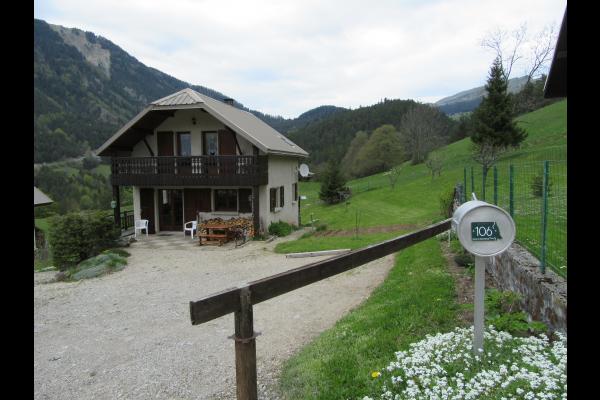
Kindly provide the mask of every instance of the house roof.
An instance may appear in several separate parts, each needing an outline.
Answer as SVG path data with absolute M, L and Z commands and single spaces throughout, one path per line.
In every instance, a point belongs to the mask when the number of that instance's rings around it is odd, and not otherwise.
M 544 98 L 563 97 L 567 97 L 567 8 L 565 11 L 553 57 L 552 63 L 550 69 L 544 88 Z
M 34 206 L 47 205 L 53 203 L 53 201 L 49 197 L 36 187 L 34 185 Z
M 178 92 L 154 101 L 126 124 L 95 152 L 99 155 L 109 155 L 111 148 L 130 148 L 147 134 L 151 134 L 152 130 L 177 110 L 184 109 L 203 109 L 221 122 L 256 146 L 265 153 L 285 155 L 300 157 L 307 157 L 308 153 L 290 140 L 251 113 L 199 93 L 189 88 L 186 88 Z

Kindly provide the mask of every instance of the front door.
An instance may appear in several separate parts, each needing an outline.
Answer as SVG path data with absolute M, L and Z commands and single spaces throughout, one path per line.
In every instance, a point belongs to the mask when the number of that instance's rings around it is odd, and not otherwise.
M 140 188 L 140 193 L 141 219 L 148 219 L 148 233 L 155 234 L 155 223 L 154 200 L 154 189 L 148 188 Z
M 182 190 L 166 189 L 159 189 L 159 219 L 161 231 L 183 231 L 183 201 Z
M 200 212 L 211 212 L 211 189 L 206 189 L 184 189 L 185 220 L 185 222 L 193 221 L 197 219 L 197 214 Z

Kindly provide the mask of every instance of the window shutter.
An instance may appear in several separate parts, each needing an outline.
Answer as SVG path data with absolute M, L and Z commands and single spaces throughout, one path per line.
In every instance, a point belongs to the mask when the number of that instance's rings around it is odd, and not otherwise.
M 276 200 L 277 189 L 275 188 L 271 188 L 270 191 L 270 211 L 273 212 L 274 212 L 276 205 Z
M 280 189 L 280 207 L 284 208 L 284 186 L 281 186 Z

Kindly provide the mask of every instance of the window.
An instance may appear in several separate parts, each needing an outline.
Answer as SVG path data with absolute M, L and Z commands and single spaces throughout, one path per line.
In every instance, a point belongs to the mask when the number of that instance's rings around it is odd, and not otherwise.
M 293 199 L 294 201 L 298 201 L 298 185 L 297 183 L 293 183 L 292 186 Z
M 235 189 L 214 189 L 214 197 L 215 211 L 231 211 L 238 212 L 238 203 L 237 205 L 238 197 L 238 191 Z
M 251 213 L 252 211 L 252 190 L 250 189 L 239 189 L 238 194 L 239 192 L 239 212 L 242 213 Z
M 217 132 L 203 132 L 203 155 L 209 155 L 214 156 L 219 154 L 218 149 L 218 136 Z
M 177 132 L 177 156 L 191 156 L 191 136 L 190 132 Z
M 280 203 L 279 205 L 282 209 L 284 206 L 284 186 L 282 186 L 279 188 L 280 192 Z
M 277 188 L 271 188 L 270 191 L 270 211 L 273 212 L 275 211 L 277 200 Z

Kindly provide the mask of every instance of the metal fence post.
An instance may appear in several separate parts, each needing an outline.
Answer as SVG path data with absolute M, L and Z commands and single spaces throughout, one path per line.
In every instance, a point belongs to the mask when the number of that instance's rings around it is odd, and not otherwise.
M 471 193 L 473 193 L 475 192 L 474 183 L 474 170 L 472 165 L 471 168 Z
M 512 218 L 513 216 L 514 218 L 514 166 L 511 164 L 509 168 L 509 212 Z
M 462 194 L 463 196 L 461 200 L 463 204 L 466 200 L 467 182 L 467 171 L 465 166 L 464 169 L 464 184 Z
M 486 174 L 485 167 L 482 167 L 482 200 L 485 201 L 486 181 Z
M 498 181 L 497 168 L 495 165 L 493 168 L 493 175 L 494 183 L 493 181 L 494 187 L 494 204 L 497 205 L 498 203 L 498 192 L 497 194 L 498 188 Z
M 542 212 L 542 223 L 541 248 L 541 252 L 540 267 L 543 274 L 545 273 L 546 260 L 547 242 L 547 223 L 548 201 L 548 194 L 549 172 L 549 161 L 544 161 L 543 176 L 543 189 Z

